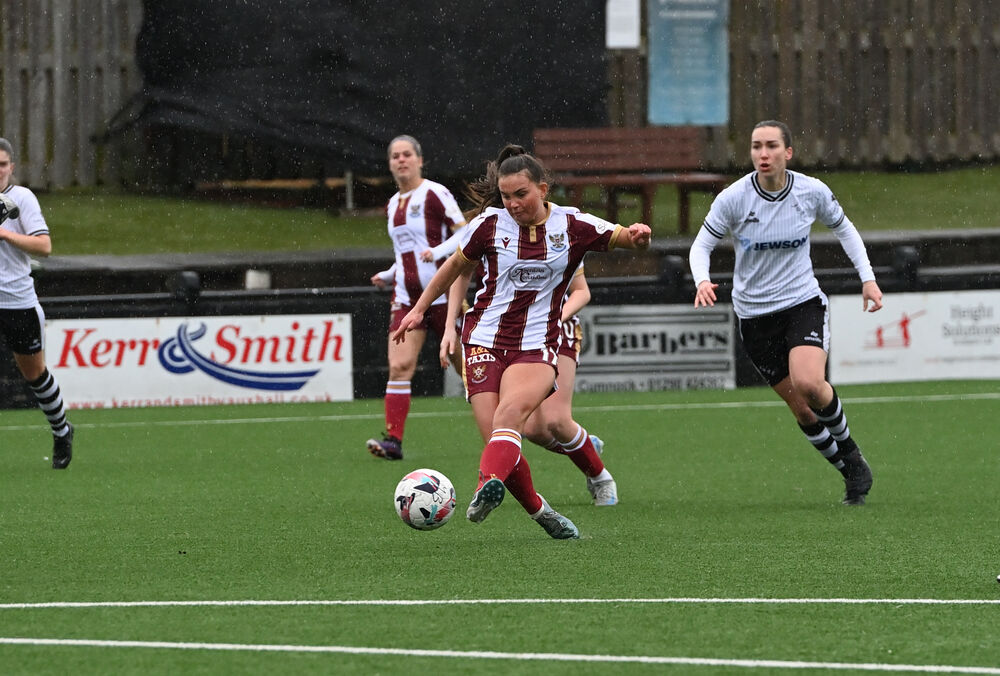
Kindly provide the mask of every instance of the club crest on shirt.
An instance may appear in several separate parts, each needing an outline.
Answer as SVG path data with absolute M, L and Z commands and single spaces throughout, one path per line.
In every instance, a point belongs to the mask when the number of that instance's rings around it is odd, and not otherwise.
M 417 202 L 416 204 L 410 204 L 409 209 L 409 217 L 415 217 L 419 216 L 421 212 L 422 204 Z
M 558 252 L 562 251 L 567 247 L 566 240 L 566 233 L 550 233 L 548 237 L 550 244 L 550 248 L 554 251 Z

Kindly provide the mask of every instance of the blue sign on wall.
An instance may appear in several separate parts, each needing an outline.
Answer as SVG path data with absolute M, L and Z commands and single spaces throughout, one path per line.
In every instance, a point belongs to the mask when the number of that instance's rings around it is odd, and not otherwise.
M 729 0 L 649 0 L 648 9 L 649 77 L 648 116 L 649 124 L 670 125 L 726 125 L 729 118 L 728 20 L 729 16 Z

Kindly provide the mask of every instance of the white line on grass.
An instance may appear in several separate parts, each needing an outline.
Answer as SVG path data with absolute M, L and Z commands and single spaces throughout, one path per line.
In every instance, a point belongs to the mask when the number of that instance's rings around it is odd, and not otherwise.
M 298 423 L 306 421 L 340 422 L 350 420 L 383 420 L 384 412 L 345 415 L 261 417 L 224 419 L 196 419 L 180 420 L 79 423 L 73 422 L 76 428 L 122 428 L 163 426 L 168 427 L 208 425 Z M 786 404 L 780 400 L 678 403 L 628 405 L 578 406 L 573 410 L 582 412 L 694 410 L 724 408 L 755 408 L 782 407 Z M 972 400 L 1000 400 L 1000 392 L 979 393 L 842 398 L 844 402 L 851 404 L 933 402 Z M 410 412 L 409 418 L 441 418 L 464 417 L 470 415 L 466 406 L 449 411 L 425 412 Z M 37 429 L 38 425 L 0 425 L 0 431 L 20 431 Z M 125 409 L 89 409 L 104 411 Z
M 14 645 L 119 648 L 137 648 L 228 651 L 350 654 L 445 658 L 606 663 L 629 663 L 760 668 L 855 670 L 905 673 L 954 673 L 999 675 L 1000 668 L 971 666 L 825 662 L 681 657 L 629 655 L 599 655 L 560 653 L 525 653 L 482 651 L 470 651 L 330 646 L 181 642 L 0 637 L 0 644 Z
M 410 606 L 455 605 L 574 604 L 742 604 L 807 605 L 816 604 L 875 605 L 1000 605 L 1000 599 L 860 598 L 721 598 L 674 597 L 670 598 L 583 598 L 461 599 L 381 599 L 281 600 L 181 600 L 149 601 L 108 601 L 78 602 L 60 601 L 25 603 L 0 603 L 0 610 L 60 608 L 93 608 L 184 607 L 283 606 Z

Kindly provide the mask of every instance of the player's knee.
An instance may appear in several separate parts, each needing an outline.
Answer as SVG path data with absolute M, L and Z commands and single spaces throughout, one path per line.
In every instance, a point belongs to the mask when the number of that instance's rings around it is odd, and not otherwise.
M 390 380 L 410 380 L 415 372 L 416 364 L 415 360 L 399 360 L 395 359 L 389 361 L 389 376 Z
M 523 429 L 525 423 L 533 410 L 523 401 L 511 401 L 509 402 L 501 402 L 498 406 L 494 418 L 494 424 L 499 426 L 512 427 L 519 429 Z
M 577 425 L 571 421 L 561 420 L 554 420 L 549 422 L 547 429 L 550 436 L 565 442 L 571 441 L 577 432 Z
M 794 380 L 795 388 L 801 396 L 811 407 L 815 408 L 819 406 L 822 399 L 828 388 L 825 379 L 821 377 L 814 377 Z

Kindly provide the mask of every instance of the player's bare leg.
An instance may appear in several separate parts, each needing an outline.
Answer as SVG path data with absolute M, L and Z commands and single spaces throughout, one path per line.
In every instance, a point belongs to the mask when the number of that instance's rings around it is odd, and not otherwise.
M 526 423 L 525 436 L 535 443 L 553 452 L 566 455 L 586 477 L 587 487 L 596 506 L 610 506 L 618 503 L 617 484 L 600 457 L 604 444 L 597 436 L 591 435 L 572 417 L 572 400 L 575 383 L 576 360 L 561 353 L 559 357 L 559 373 L 557 379 L 558 390 L 545 399 L 531 415 Z

